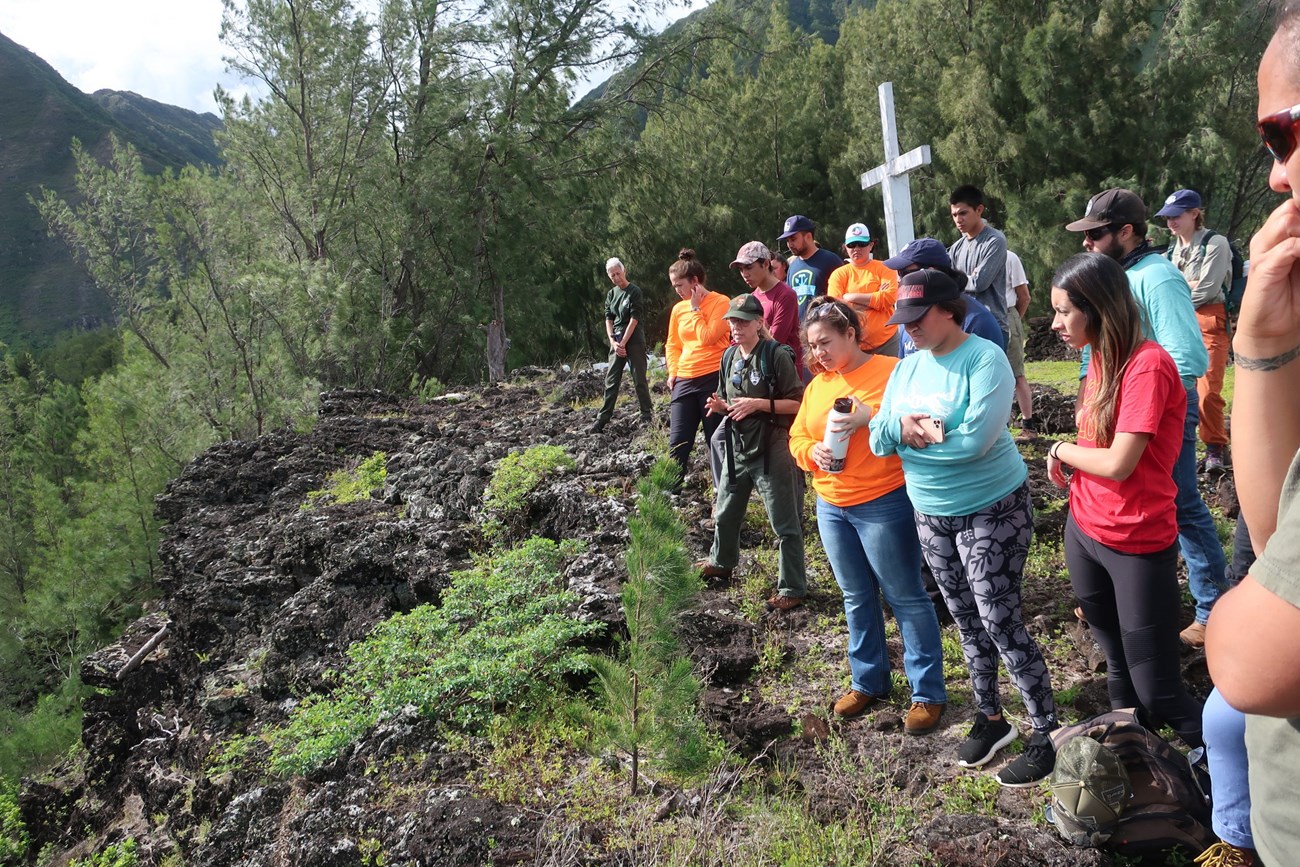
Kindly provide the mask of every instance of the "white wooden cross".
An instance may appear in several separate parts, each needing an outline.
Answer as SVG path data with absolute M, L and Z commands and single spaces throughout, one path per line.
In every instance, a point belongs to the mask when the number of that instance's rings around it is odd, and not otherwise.
M 864 190 L 878 184 L 882 186 L 887 239 L 890 256 L 897 255 L 905 245 L 915 238 L 908 172 L 931 162 L 931 150 L 927 144 L 900 155 L 894 108 L 892 82 L 885 82 L 878 87 L 884 143 L 885 163 L 861 175 L 861 185 Z

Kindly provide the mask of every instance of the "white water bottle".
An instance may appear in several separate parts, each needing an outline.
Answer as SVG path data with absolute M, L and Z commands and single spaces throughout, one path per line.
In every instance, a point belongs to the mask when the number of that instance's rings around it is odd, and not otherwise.
M 843 471 L 851 433 L 834 431 L 833 427 L 838 422 L 851 416 L 855 410 L 853 401 L 848 398 L 839 398 L 834 401 L 832 409 L 828 414 L 823 443 L 830 452 L 832 457 L 827 472 L 834 473 L 839 473 Z

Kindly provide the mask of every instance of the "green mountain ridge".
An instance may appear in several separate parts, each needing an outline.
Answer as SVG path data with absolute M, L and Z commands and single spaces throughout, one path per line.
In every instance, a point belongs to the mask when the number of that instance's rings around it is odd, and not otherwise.
M 28 197 L 38 197 L 43 186 L 67 197 L 74 194 L 71 142 L 79 139 L 89 152 L 107 158 L 112 135 L 137 147 L 150 172 L 192 164 L 217 164 L 220 156 L 213 137 L 222 124 L 215 115 L 198 113 L 152 101 L 133 93 L 101 90 L 90 96 L 76 89 L 38 56 L 0 33 L 0 342 L 16 345 L 36 345 L 65 329 L 98 325 L 110 315 L 108 299 L 88 278 L 61 241 L 49 237 L 43 220 Z

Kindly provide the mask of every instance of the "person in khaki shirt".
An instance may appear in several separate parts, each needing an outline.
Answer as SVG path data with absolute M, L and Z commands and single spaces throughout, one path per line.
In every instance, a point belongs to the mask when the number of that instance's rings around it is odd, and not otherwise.
M 1173 237 L 1166 254 L 1187 280 L 1201 333 L 1209 358 L 1209 369 L 1197 381 L 1200 414 L 1199 435 L 1206 448 L 1204 471 L 1217 474 L 1224 471 L 1228 439 L 1224 418 L 1225 402 L 1221 395 L 1229 348 L 1225 293 L 1231 279 L 1232 251 L 1227 238 L 1205 227 L 1201 196 L 1194 190 L 1181 188 L 1169 196 L 1157 216 L 1165 218 Z

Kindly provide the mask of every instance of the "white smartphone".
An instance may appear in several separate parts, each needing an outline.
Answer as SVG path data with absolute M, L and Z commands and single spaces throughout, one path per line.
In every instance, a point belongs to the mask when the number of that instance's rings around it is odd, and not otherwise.
M 943 443 L 945 438 L 943 419 L 931 417 L 922 421 L 923 427 L 928 438 L 934 443 Z

